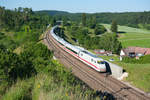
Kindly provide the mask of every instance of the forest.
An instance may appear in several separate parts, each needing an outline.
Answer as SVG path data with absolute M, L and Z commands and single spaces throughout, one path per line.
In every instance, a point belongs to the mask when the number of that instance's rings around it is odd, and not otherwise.
M 132 27 L 141 28 L 149 29 L 150 31 L 150 11 L 146 11 L 142 12 L 130 12 L 114 13 L 109 12 L 101 13 L 86 13 L 87 19 L 90 19 L 86 21 L 88 22 L 86 23 L 89 23 L 91 18 L 94 16 L 95 18 L 96 16 L 96 21 L 99 23 L 104 23 L 108 24 L 112 23 L 113 20 L 116 20 L 119 25 L 124 25 Z M 61 11 L 57 11 L 48 10 L 44 11 L 38 11 L 35 13 L 42 13 L 54 16 L 58 18 L 59 19 L 61 19 L 63 17 L 67 17 L 67 19 L 74 21 L 80 22 L 81 20 L 82 13 L 72 13 Z

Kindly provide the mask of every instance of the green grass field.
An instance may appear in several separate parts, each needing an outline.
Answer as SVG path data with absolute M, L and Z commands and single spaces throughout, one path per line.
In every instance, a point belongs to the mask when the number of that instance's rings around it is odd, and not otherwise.
M 150 48 L 150 30 L 147 30 L 135 28 L 124 26 L 122 26 L 118 25 L 118 31 L 121 32 L 123 32 L 119 34 L 119 41 L 121 41 L 122 45 L 124 48 L 130 46 L 138 46 L 143 47 Z M 102 24 L 108 29 L 110 29 L 111 25 L 109 24 Z
M 150 64 L 129 64 L 121 62 L 119 62 L 115 63 L 121 66 L 129 73 L 129 77 L 126 78 L 126 82 L 127 81 L 131 84 L 137 87 L 138 88 L 139 88 L 145 91 L 146 92 L 150 92 L 150 83 L 149 85 L 150 81 Z

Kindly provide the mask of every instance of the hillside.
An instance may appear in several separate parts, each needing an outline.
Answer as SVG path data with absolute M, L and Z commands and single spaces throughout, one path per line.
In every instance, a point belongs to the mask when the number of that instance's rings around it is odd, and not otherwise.
M 42 10 L 38 11 L 35 11 L 35 13 L 42 14 L 47 14 L 52 16 L 57 15 L 68 15 L 69 13 L 70 12 L 63 11 L 51 10 Z
M 93 16 L 97 18 L 96 19 L 97 23 L 105 23 L 109 24 L 113 21 L 111 20 L 116 20 L 119 25 L 124 25 L 133 27 L 137 27 L 144 28 L 142 27 L 149 29 L 150 19 L 150 11 L 144 12 L 127 12 L 115 13 L 117 12 L 113 13 L 109 12 L 101 13 L 86 13 L 87 20 L 89 23 L 89 21 Z M 81 21 L 81 17 L 82 13 L 71 13 L 64 11 L 48 10 L 42 10 L 44 11 L 40 10 L 42 11 L 35 11 L 42 14 L 44 14 L 42 13 L 47 14 L 53 16 L 59 17 L 57 18 L 60 19 L 60 16 L 59 15 L 66 17 L 71 20 L 74 21 L 79 21 L 77 22 Z

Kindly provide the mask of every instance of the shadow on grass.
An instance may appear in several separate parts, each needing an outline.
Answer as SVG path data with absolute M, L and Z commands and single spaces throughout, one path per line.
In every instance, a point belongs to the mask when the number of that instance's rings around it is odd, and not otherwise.
M 127 32 L 121 31 L 116 32 L 119 34 L 123 34 Z
M 113 95 L 113 94 L 106 92 L 108 91 L 101 92 L 103 91 L 96 91 L 96 92 L 95 96 L 99 96 L 100 100 L 116 100 L 116 99 Z

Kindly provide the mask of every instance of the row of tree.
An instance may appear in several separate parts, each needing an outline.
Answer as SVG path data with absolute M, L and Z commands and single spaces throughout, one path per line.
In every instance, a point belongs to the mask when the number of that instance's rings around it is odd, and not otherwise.
M 87 25 L 90 24 L 92 25 L 90 26 L 93 26 L 91 22 L 95 20 L 96 18 L 96 22 L 99 23 L 105 23 L 109 24 L 112 23 L 113 20 L 116 20 L 119 25 L 124 25 L 134 27 L 138 27 L 143 28 L 150 29 L 149 27 L 150 21 L 150 11 L 146 11 L 142 12 L 132 12 L 116 13 L 95 13 L 91 14 L 85 13 L 87 14 L 83 13 L 85 14 L 79 13 L 73 13 L 61 14 L 61 16 L 66 17 L 70 20 L 72 21 L 76 21 L 76 22 L 80 23 L 81 19 L 82 16 L 82 19 L 86 19 L 86 24 L 84 20 L 82 20 L 82 23 Z M 55 15 L 55 16 L 59 17 L 56 15 Z
M 105 27 L 101 25 L 97 22 L 96 17 L 93 17 L 87 22 L 86 14 L 84 12 L 82 15 L 82 26 L 85 27 L 87 26 L 88 27 L 92 29 L 95 29 L 95 34 L 97 35 L 105 33 L 106 31 Z M 111 27 L 111 31 L 117 33 L 118 27 L 117 26 L 117 22 L 114 20 L 113 19 Z M 87 25 L 87 23 L 88 23 L 88 24 Z

